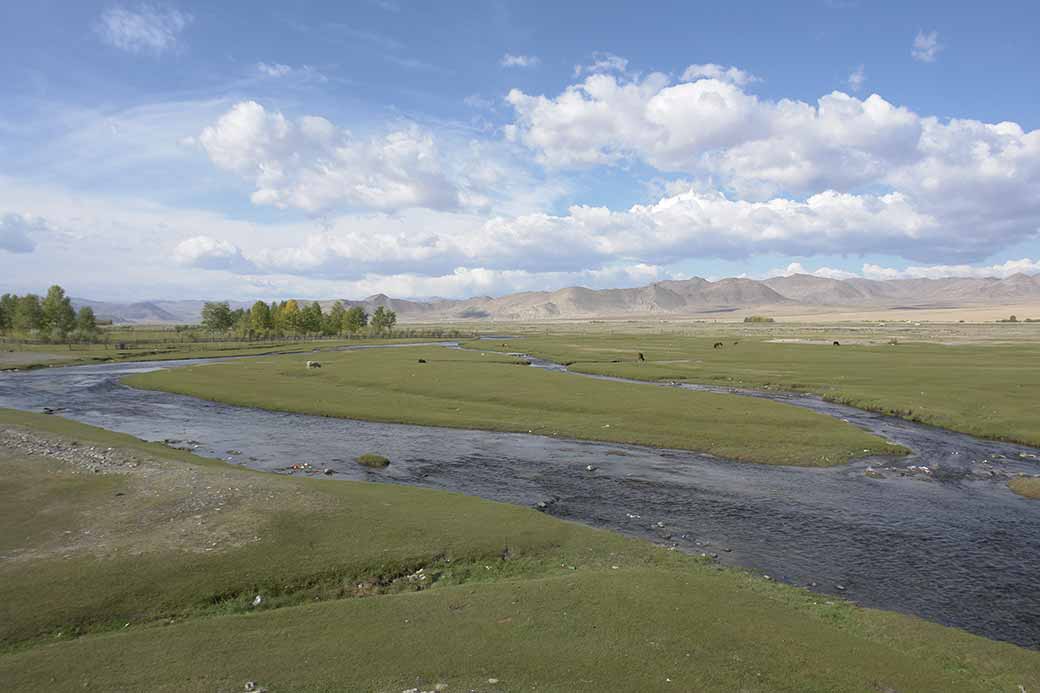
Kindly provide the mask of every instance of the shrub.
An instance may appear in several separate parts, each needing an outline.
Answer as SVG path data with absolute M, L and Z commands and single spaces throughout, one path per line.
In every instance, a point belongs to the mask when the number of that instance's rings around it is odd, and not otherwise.
M 744 318 L 744 323 L 770 323 L 775 322 L 774 318 L 766 316 L 752 315 Z
M 384 468 L 390 464 L 390 460 L 380 455 L 371 453 L 365 453 L 356 458 L 356 462 L 367 467 L 378 468 Z

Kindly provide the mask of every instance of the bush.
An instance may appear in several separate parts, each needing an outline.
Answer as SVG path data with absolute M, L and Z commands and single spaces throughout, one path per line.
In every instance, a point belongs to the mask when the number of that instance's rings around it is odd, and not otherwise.
M 390 464 L 390 460 L 380 455 L 371 453 L 365 453 L 356 458 L 356 462 L 367 467 L 378 468 L 384 468 Z
M 772 317 L 755 315 L 744 317 L 744 323 L 771 323 L 776 321 Z

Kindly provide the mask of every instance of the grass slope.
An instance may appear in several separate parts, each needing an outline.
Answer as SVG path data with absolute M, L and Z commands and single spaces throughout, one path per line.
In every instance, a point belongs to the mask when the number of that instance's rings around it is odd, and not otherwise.
M 898 453 L 901 449 L 843 422 L 787 405 L 735 396 L 690 392 L 586 379 L 525 367 L 511 357 L 429 347 L 328 354 L 322 358 L 321 370 L 307 370 L 299 357 L 281 357 L 196 366 L 131 376 L 124 381 L 135 387 L 163 390 L 247 406 L 368 420 L 521 432 L 694 450 L 743 461 L 810 466 L 838 465 L 857 455 Z
M 844 342 L 836 348 L 822 334 L 825 344 L 772 343 L 755 337 L 728 338 L 721 349 L 712 348 L 721 339 L 665 335 L 600 335 L 533 336 L 501 345 L 483 343 L 483 347 L 506 351 L 520 350 L 547 359 L 571 364 L 571 370 L 647 380 L 675 380 L 729 386 L 814 392 L 830 400 L 988 438 L 1040 445 L 1040 369 L 1040 344 L 1033 342 L 1011 345 L 950 345 L 917 342 L 894 345 L 860 345 Z M 641 364 L 635 358 L 642 351 L 647 361 Z
M 531 510 L 440 492 L 387 485 L 274 476 L 237 468 L 52 417 L 0 410 L 0 431 L 31 427 L 50 449 L 74 438 L 85 452 L 93 446 L 118 460 L 100 471 L 0 446 L 0 538 L 4 559 L 0 566 L 0 680 L 5 691 L 74 690 L 237 691 L 250 679 L 274 691 L 389 691 L 445 683 L 451 690 L 508 691 L 696 690 L 701 691 L 1009 691 L 1040 687 L 1040 654 L 900 615 L 864 609 L 703 562 L 641 542 L 547 517 Z M 265 598 L 259 607 L 249 606 L 256 593 Z M 429 579 L 411 579 L 422 566 Z M 31 514 L 35 522 L 10 522 Z

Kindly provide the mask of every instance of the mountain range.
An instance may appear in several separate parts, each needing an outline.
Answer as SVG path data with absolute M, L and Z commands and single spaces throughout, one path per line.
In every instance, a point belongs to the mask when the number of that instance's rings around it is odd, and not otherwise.
M 800 308 L 840 307 L 866 310 L 946 308 L 1011 305 L 1040 302 L 1040 275 L 1016 274 L 1006 278 L 958 278 L 873 280 L 860 278 L 836 279 L 800 274 L 765 279 L 729 278 L 713 281 L 700 278 L 661 281 L 635 288 L 597 290 L 574 286 L 554 291 L 522 292 L 499 297 L 482 296 L 465 299 L 406 300 L 378 294 L 359 300 L 341 300 L 347 306 L 361 306 L 370 312 L 381 305 L 396 312 L 400 322 L 479 320 L 523 321 L 569 319 L 707 316 L 752 309 L 767 312 L 770 308 L 790 313 Z M 199 321 L 204 301 L 146 301 L 125 304 L 73 299 L 75 307 L 90 305 L 99 317 L 118 323 L 194 323 Z M 230 302 L 232 308 L 249 307 L 250 302 Z M 323 309 L 331 306 L 337 300 L 322 300 Z

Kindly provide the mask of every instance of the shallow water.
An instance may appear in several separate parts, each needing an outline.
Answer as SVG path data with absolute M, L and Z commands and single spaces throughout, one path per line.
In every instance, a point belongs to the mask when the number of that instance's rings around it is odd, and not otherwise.
M 991 637 L 1040 648 L 1040 592 L 1034 586 L 1040 571 L 1040 503 L 1020 498 L 1005 488 L 1006 474 L 1040 472 L 1036 449 L 987 441 L 821 401 L 817 398 L 769 393 L 741 393 L 780 400 L 838 417 L 913 449 L 914 455 L 896 460 L 864 460 L 842 467 L 819 469 L 743 464 L 694 453 L 513 434 L 365 422 L 247 409 L 172 394 L 130 389 L 117 381 L 126 374 L 199 362 L 105 364 L 0 374 L 0 406 L 34 411 L 55 407 L 62 416 L 150 440 L 176 439 L 200 454 L 275 472 L 300 462 L 336 471 L 332 477 L 390 482 L 445 489 L 521 505 L 547 504 L 547 513 L 649 539 L 691 552 L 717 553 L 720 563 L 748 568 L 790 583 L 840 595 L 864 605 L 901 611 Z M 386 470 L 370 470 L 353 463 L 353 457 L 374 450 L 394 460 Z M 872 463 L 886 478 L 867 478 L 863 472 Z M 536 367 L 563 368 L 536 361 Z M 927 466 L 930 472 L 905 470 Z

